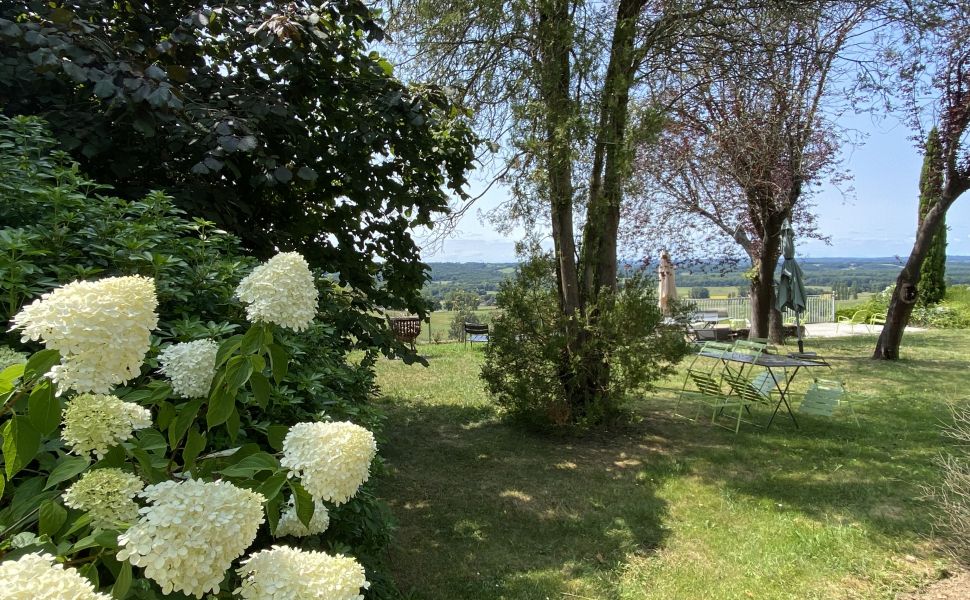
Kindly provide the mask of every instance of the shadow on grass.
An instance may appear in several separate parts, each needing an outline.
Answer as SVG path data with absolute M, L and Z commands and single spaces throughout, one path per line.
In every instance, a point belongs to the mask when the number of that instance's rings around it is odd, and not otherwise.
M 939 425 L 948 415 L 947 405 L 965 394 L 966 338 L 961 332 L 928 342 L 913 336 L 902 361 L 887 363 L 868 359 L 873 340 L 832 339 L 809 348 L 831 358 L 833 369 L 817 372 L 818 377 L 845 379 L 862 425 L 843 414 L 830 419 L 797 415 L 800 429 L 780 415 L 769 431 L 743 427 L 740 435 L 673 416 L 673 400 L 654 395 L 632 404 L 637 421 L 622 430 L 581 440 L 537 436 L 501 422 L 479 388 L 476 365 L 467 354 L 438 350 L 437 371 L 408 373 L 386 364 L 384 409 L 388 412 L 387 444 L 381 449 L 392 471 L 380 486 L 399 523 L 390 560 L 397 583 L 415 599 L 474 599 L 617 598 L 627 570 L 642 569 L 641 577 L 679 571 L 683 586 L 695 581 L 694 561 L 698 558 L 744 557 L 722 565 L 743 572 L 745 560 L 758 560 L 762 552 L 775 552 L 786 561 L 803 562 L 802 584 L 817 590 L 826 583 L 810 579 L 820 568 L 836 578 L 857 577 L 866 581 L 861 589 L 872 590 L 891 557 L 912 553 L 931 533 L 932 508 L 923 501 L 923 487 L 938 482 L 934 460 L 943 446 Z M 753 577 L 771 581 L 771 574 L 755 570 Z M 737 526 L 720 528 L 721 520 L 738 520 Z M 734 544 L 756 545 L 755 549 L 735 550 Z M 775 597 L 784 597 L 785 582 L 775 582 L 780 588 Z M 745 589 L 750 583 L 737 574 L 738 585 Z M 802 387 L 813 373 L 799 374 Z M 776 540 L 771 551 L 761 546 Z M 679 530 L 671 536 L 664 525 Z
M 563 598 L 572 593 L 599 598 L 608 597 L 610 573 L 631 554 L 650 554 L 663 543 L 665 503 L 655 496 L 657 481 L 643 475 L 642 466 L 648 461 L 653 471 L 670 460 L 644 445 L 630 444 L 628 439 L 567 440 L 528 435 L 496 420 L 490 406 L 426 405 L 391 398 L 384 400 L 392 424 L 385 456 L 392 474 L 382 485 L 382 496 L 388 499 L 399 525 L 391 557 L 397 583 L 416 598 Z M 603 588 L 589 589 L 590 581 L 604 580 Z

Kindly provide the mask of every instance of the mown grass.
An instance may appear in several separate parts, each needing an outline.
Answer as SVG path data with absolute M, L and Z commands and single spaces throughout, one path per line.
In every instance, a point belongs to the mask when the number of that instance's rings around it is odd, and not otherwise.
M 633 404 L 634 422 L 622 430 L 574 439 L 527 433 L 501 421 L 477 376 L 483 353 L 454 344 L 422 346 L 429 368 L 388 360 L 378 364 L 383 404 L 389 415 L 383 452 L 392 471 L 380 488 L 399 522 L 389 561 L 399 584 L 411 599 L 568 599 L 891 598 L 937 576 L 948 564 L 933 544 L 933 505 L 924 499 L 924 486 L 937 484 L 939 474 L 933 461 L 945 444 L 938 429 L 951 403 L 966 398 L 967 332 L 936 332 L 906 336 L 902 361 L 890 364 L 870 361 L 871 337 L 811 341 L 810 346 L 831 358 L 835 373 L 846 379 L 858 406 L 861 428 L 846 418 L 800 418 L 800 430 L 784 419 L 767 431 L 747 427 L 739 434 L 676 417 L 669 393 L 651 392 Z

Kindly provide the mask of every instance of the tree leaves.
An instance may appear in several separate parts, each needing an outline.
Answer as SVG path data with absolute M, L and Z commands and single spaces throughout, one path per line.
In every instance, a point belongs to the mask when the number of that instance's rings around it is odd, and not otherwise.
M 294 26 L 313 35 L 295 36 L 267 31 L 266 3 L 244 0 L 229 13 L 177 3 L 147 10 L 124 3 L 75 2 L 37 3 L 23 19 L 0 22 L 0 79 L 6 83 L 5 113 L 45 115 L 58 139 L 96 180 L 115 186 L 121 196 L 137 190 L 162 189 L 175 195 L 183 207 L 195 214 L 214 215 L 220 225 L 242 236 L 249 247 L 266 256 L 283 247 L 302 251 L 313 265 L 338 274 L 374 306 L 423 311 L 420 290 L 425 274 L 410 229 L 446 212 L 451 194 L 465 199 L 466 174 L 473 162 L 475 138 L 463 113 L 444 92 L 433 86 L 410 87 L 394 77 L 392 64 L 367 46 L 384 35 L 368 6 L 359 0 L 339 0 L 323 9 L 296 11 Z M 329 206 L 340 196 L 348 199 L 338 210 L 305 210 L 306 205 Z M 76 102 L 78 89 L 87 89 L 99 103 Z M 409 210 L 414 217 L 386 219 Z M 145 20 L 164 25 L 144 27 Z
M 235 464 L 225 468 L 219 472 L 228 477 L 251 477 L 260 472 L 266 470 L 277 471 L 280 467 L 278 460 L 270 454 L 263 452 L 258 452 L 245 457 Z
M 288 484 L 292 492 L 295 503 L 296 513 L 302 524 L 308 527 L 313 516 L 315 508 L 313 500 L 309 493 L 305 490 L 301 484 L 293 480 L 288 480 Z

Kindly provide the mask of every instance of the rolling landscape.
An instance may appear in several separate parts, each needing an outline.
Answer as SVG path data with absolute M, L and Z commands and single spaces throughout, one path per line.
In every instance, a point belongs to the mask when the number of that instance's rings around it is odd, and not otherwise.
M 829 291 L 840 284 L 860 293 L 880 291 L 895 280 L 902 263 L 899 257 L 855 258 L 826 257 L 822 258 L 806 258 L 800 261 L 807 287 Z M 515 272 L 516 263 L 469 263 L 431 262 L 431 279 L 424 286 L 425 295 L 440 301 L 453 291 L 464 290 L 477 292 L 483 299 L 484 305 L 497 292 L 500 283 Z M 745 289 L 748 285 L 742 268 L 711 263 L 677 270 L 676 279 L 678 288 L 707 287 L 716 295 L 720 291 L 726 295 L 729 290 Z M 970 256 L 953 256 L 947 258 L 946 275 L 949 284 L 970 284 Z M 625 262 L 625 270 L 629 272 L 641 267 L 633 262 Z M 652 273 L 656 265 L 647 265 Z

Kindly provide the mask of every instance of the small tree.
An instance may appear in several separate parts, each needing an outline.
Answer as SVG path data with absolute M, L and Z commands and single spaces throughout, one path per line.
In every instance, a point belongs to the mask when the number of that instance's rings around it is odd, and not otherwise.
M 694 299 L 706 299 L 710 298 L 710 292 L 708 288 L 704 287 L 691 287 L 689 294 L 689 298 Z
M 946 248 L 947 247 L 945 219 L 939 230 L 934 236 L 922 264 L 919 287 L 920 300 L 925 304 L 936 304 L 944 299 L 946 287 L 945 278 Z M 938 131 L 935 126 L 927 137 L 924 153 L 924 159 L 920 179 L 919 221 L 922 222 L 930 208 L 940 200 L 942 189 L 943 160 Z
M 684 56 L 682 87 L 676 93 L 668 91 L 673 110 L 657 143 L 640 144 L 637 159 L 642 185 L 636 201 L 626 205 L 630 236 L 648 251 L 659 242 L 687 254 L 745 257 L 750 264 L 751 336 L 768 337 L 781 341 L 781 314 L 773 309 L 775 272 L 781 252 L 781 224 L 789 218 L 802 236 L 815 234 L 815 221 L 810 201 L 814 186 L 827 177 L 839 178 L 838 149 L 844 134 L 833 119 L 841 105 L 842 86 L 837 77 L 843 55 L 850 51 L 855 28 L 866 19 L 870 2 L 802 2 L 798 3 L 756 3 L 746 7 L 725 6 L 720 27 L 731 30 L 734 35 L 716 33 L 693 40 Z
M 456 290 L 449 294 L 443 304 L 445 310 L 462 311 L 477 310 L 481 302 L 481 298 L 477 293 L 466 290 Z
M 502 282 L 496 305 L 502 310 L 493 320 L 482 377 L 496 402 L 514 418 L 535 426 L 592 425 L 611 421 L 620 414 L 623 402 L 630 391 L 649 388 L 651 382 L 671 372 L 674 366 L 689 350 L 681 330 L 662 326 L 664 317 L 657 305 L 655 283 L 637 275 L 627 278 L 614 296 L 598 308 L 602 334 L 590 341 L 613 368 L 604 395 L 612 402 L 588 404 L 578 416 L 564 393 L 562 361 L 569 339 L 566 320 L 557 308 L 555 260 L 549 255 L 539 255 L 522 264 L 515 277 Z
M 464 323 L 480 324 L 481 321 L 477 314 L 468 310 L 461 310 L 456 312 L 450 324 L 449 332 L 449 336 L 453 339 L 464 341 Z
M 909 122 L 918 129 L 927 112 L 926 98 L 932 98 L 930 118 L 936 123 L 941 157 L 940 190 L 937 201 L 930 206 L 919 223 L 911 252 L 897 278 L 886 321 L 872 355 L 873 359 L 898 360 L 902 337 L 916 303 L 923 264 L 933 245 L 934 237 L 943 229 L 946 213 L 956 200 L 970 188 L 970 145 L 967 138 L 970 130 L 970 51 L 965 43 L 970 35 L 970 14 L 959 4 L 929 3 L 915 7 L 920 11 L 903 22 L 903 40 L 909 43 L 889 55 L 897 73 Z

